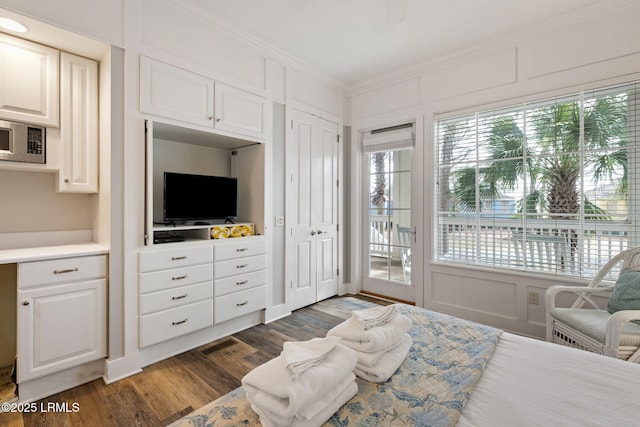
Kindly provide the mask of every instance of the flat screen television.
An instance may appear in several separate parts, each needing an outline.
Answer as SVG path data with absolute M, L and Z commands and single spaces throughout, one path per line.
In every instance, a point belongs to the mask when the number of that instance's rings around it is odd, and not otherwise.
M 204 222 L 225 219 L 234 219 L 238 217 L 237 206 L 238 183 L 237 178 L 216 176 L 164 172 L 163 221 L 168 222 L 180 222 L 199 221 Z

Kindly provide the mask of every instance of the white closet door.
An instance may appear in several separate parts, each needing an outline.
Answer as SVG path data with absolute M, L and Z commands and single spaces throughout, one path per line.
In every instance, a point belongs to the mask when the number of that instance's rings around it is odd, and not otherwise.
M 338 189 L 337 185 L 338 177 L 338 159 L 337 124 L 317 118 L 318 135 L 316 160 L 317 164 L 313 178 L 317 184 L 317 207 L 314 211 L 316 215 L 317 237 L 317 300 L 321 300 L 337 294 L 338 286 L 337 274 L 338 264 Z
M 289 230 L 290 238 L 287 245 L 287 268 L 292 310 L 308 305 L 337 293 L 337 222 L 338 214 L 337 169 L 338 161 L 337 124 L 319 118 L 296 110 L 291 111 L 290 136 L 287 141 L 286 160 L 288 173 L 287 186 L 287 222 L 290 226 Z

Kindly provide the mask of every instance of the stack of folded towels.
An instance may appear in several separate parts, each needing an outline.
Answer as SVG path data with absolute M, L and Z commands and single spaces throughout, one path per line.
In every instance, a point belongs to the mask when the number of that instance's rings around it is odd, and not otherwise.
M 357 352 L 357 363 L 354 373 L 359 377 L 368 381 L 379 383 L 384 382 L 395 372 L 405 359 L 412 344 L 412 339 L 407 333 L 411 326 L 410 319 L 397 311 L 397 305 L 393 304 L 352 312 L 352 317 L 332 329 L 327 333 L 327 337 L 342 337 L 341 343 Z
M 261 424 L 266 427 L 273 426 L 320 426 L 330 418 L 336 411 L 356 394 L 358 389 L 353 371 L 357 362 L 356 352 L 341 344 L 339 337 L 325 337 L 302 342 L 285 342 L 281 355 L 255 368 L 242 379 L 247 398 L 253 410 L 259 415 Z

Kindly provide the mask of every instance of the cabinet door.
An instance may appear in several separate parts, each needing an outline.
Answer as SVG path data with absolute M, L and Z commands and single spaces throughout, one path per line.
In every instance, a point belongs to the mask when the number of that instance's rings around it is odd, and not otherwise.
M 215 87 L 215 128 L 219 130 L 260 138 L 264 138 L 266 133 L 265 124 L 265 98 L 237 88 L 216 82 Z
M 106 278 L 78 283 L 48 286 L 36 289 L 18 291 L 18 363 L 17 382 L 20 383 L 107 356 L 106 329 Z
M 144 112 L 207 127 L 213 128 L 213 103 L 214 81 L 205 77 L 146 57 L 141 57 L 141 102 L 140 109 Z
M 0 34 L 0 118 L 8 120 L 13 120 L 34 123 L 46 126 L 59 127 L 59 120 L 58 51 L 48 47 L 5 35 Z
M 97 63 L 92 60 L 63 52 L 61 56 L 61 121 L 60 168 L 58 176 L 58 191 L 63 192 L 86 193 L 94 193 L 98 191 L 98 102 Z

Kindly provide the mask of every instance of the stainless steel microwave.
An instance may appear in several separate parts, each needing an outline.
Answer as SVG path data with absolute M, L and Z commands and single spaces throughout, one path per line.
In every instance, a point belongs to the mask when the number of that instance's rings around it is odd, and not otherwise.
M 22 123 L 4 121 L 0 121 L 0 160 L 7 161 L 33 163 L 38 163 L 42 164 L 46 163 L 46 128 Z

